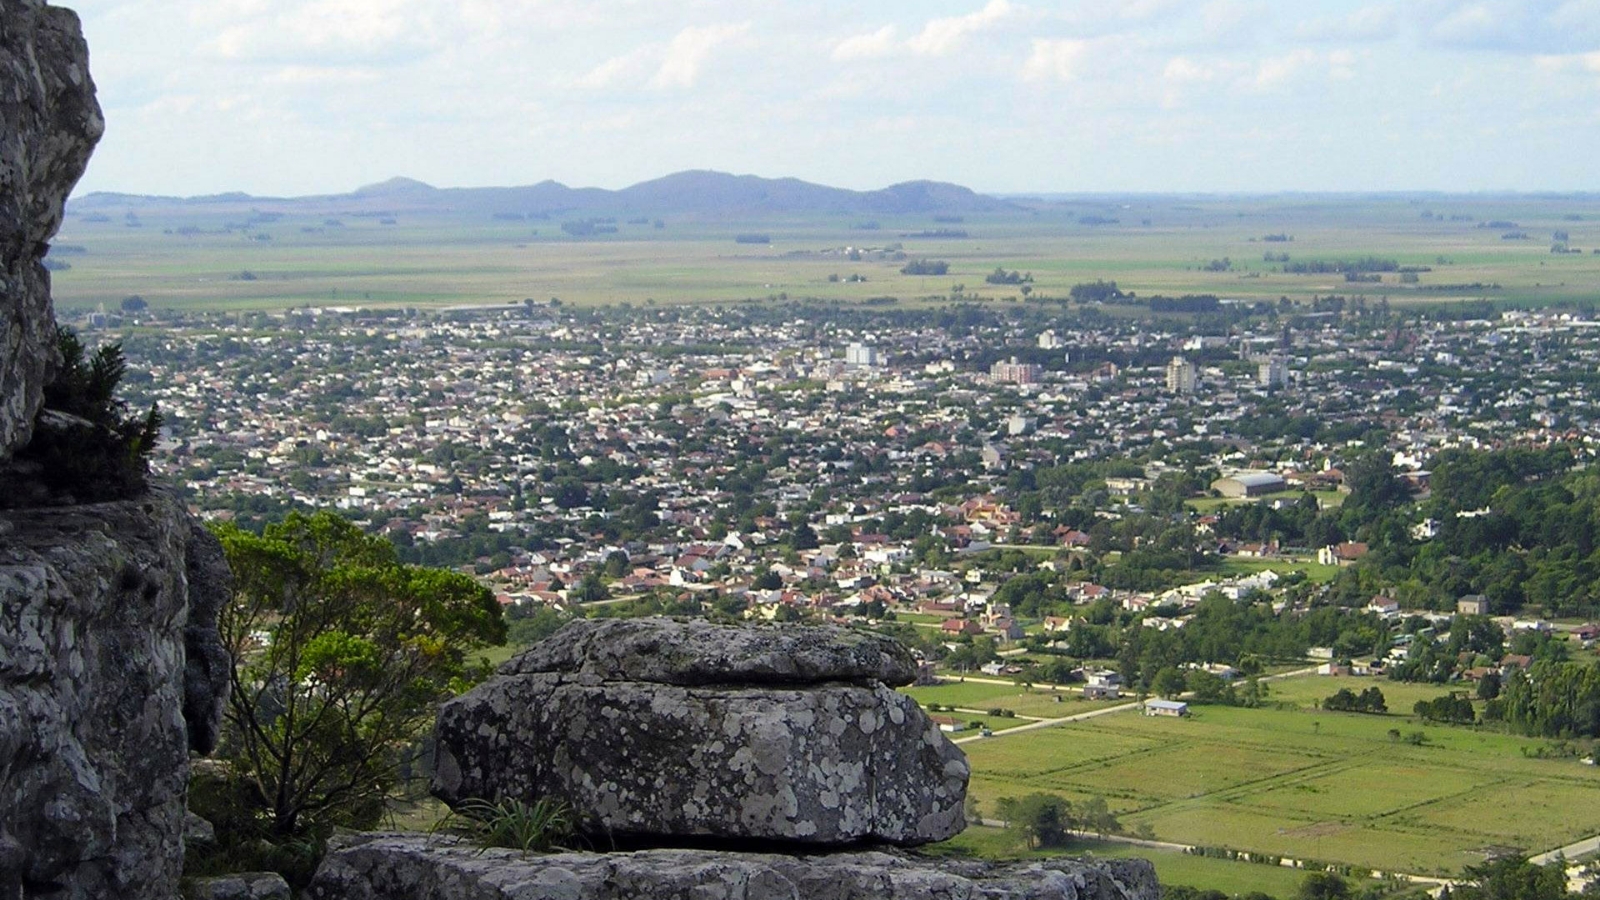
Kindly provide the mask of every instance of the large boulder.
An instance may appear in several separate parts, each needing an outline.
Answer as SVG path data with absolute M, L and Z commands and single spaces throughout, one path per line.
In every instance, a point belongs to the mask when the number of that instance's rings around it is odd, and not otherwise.
M 47 6 L 40 0 L 0 0 L 0 141 L 0 463 L 28 441 L 45 385 L 57 361 L 49 277 L 41 261 L 61 223 L 65 201 L 82 173 L 104 127 L 88 68 L 88 51 L 75 13 Z
M 903 648 L 887 638 L 831 627 L 739 627 L 656 619 L 575 621 L 538 646 L 504 665 L 497 676 L 444 706 L 438 718 L 434 792 L 452 806 L 474 798 L 487 800 L 555 798 L 571 806 L 581 832 L 598 842 L 773 842 L 826 848 L 878 842 L 910 846 L 951 837 L 964 827 L 963 804 L 969 770 L 964 757 L 912 700 L 887 686 L 911 682 L 915 667 Z
M 138 501 L 0 512 L 0 898 L 48 896 L 57 900 L 170 900 L 177 895 L 185 833 L 185 802 L 192 733 L 216 734 L 216 690 L 195 701 L 187 697 L 186 645 L 192 638 L 219 647 L 214 616 L 225 597 L 205 595 L 221 585 L 189 582 L 188 571 L 197 556 L 205 555 L 181 506 L 165 495 L 154 494 Z
M 605 854 L 571 853 L 543 855 L 479 848 L 439 837 L 367 834 L 335 844 L 316 875 L 309 894 L 315 900 L 686 900 L 997 900 L 1157 900 L 1160 892 L 1150 862 L 1143 860 L 1083 860 L 1062 858 L 1013 864 L 921 859 L 901 853 L 853 852 L 806 856 L 677 849 Z

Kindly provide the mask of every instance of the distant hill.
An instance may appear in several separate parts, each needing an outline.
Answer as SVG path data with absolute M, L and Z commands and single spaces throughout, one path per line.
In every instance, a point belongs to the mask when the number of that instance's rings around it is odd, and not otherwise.
M 153 197 L 115 193 L 93 193 L 71 201 L 76 212 L 105 208 L 204 206 L 210 208 L 235 207 L 274 212 L 319 214 L 453 212 L 540 215 L 579 212 L 603 214 L 724 216 L 802 213 L 877 214 L 959 214 L 1018 210 L 1019 206 L 1009 201 L 982 195 L 959 185 L 929 181 L 904 182 L 876 191 L 856 191 L 815 184 L 793 178 L 773 179 L 700 170 L 676 173 L 615 191 L 596 188 L 574 188 L 549 180 L 528 186 L 475 188 L 440 188 L 402 176 L 362 187 L 348 194 L 287 198 L 256 197 L 234 193 L 189 198 Z

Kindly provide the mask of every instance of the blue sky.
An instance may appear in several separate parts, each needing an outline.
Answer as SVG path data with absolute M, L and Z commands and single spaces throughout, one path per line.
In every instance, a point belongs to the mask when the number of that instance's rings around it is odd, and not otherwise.
M 66 0 L 84 19 L 109 130 L 80 189 L 192 195 L 238 189 L 265 195 L 339 192 L 401 174 L 444 186 L 529 184 L 551 177 L 575 186 L 618 187 L 690 167 L 787 177 L 863 189 L 915 178 L 948 180 L 991 192 L 1159 191 L 1600 190 L 1600 0 L 892 0 Z

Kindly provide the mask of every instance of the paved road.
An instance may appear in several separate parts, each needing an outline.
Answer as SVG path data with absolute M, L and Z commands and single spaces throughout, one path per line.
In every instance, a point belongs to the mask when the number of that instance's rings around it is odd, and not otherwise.
M 1009 735 L 1139 708 L 1139 702 L 1130 702 L 1056 719 L 1047 719 L 996 732 L 990 737 L 974 736 L 958 739 L 953 743 L 960 744 L 983 740 L 993 740 Z M 1194 849 L 1189 845 L 1162 841 L 1148 840 L 1121 835 L 1101 835 L 1084 832 L 1072 832 L 1075 836 L 1174 852 L 1186 852 Z M 1380 874 L 1429 887 L 1429 893 L 1437 896 L 1440 888 L 1460 884 L 1457 880 L 1403 872 L 1386 872 Z M 1533 858 L 1534 862 L 1540 864 L 1562 853 L 1568 858 L 1600 849 L 1600 835 Z M 1287 672 L 1262 677 L 1260 681 L 1277 681 L 1313 675 L 1318 671 L 1316 665 Z M 981 824 L 993 827 L 1005 827 L 1002 820 L 982 819 Z M 1006 684 L 1011 683 L 990 679 L 974 679 L 967 680 Z M 1285 860 L 1286 865 L 1293 867 L 1295 860 Z
M 1544 865 L 1559 857 L 1564 859 L 1571 860 L 1583 855 L 1600 851 L 1600 836 L 1595 836 L 1531 857 L 1529 861 L 1537 865 Z
M 993 740 L 997 738 L 1067 723 L 1079 721 L 1099 716 L 1136 709 L 1139 705 L 1136 701 L 1115 706 L 1102 708 L 1061 718 L 1040 720 L 1016 727 L 994 732 L 989 738 L 979 735 L 953 740 L 956 745 L 982 740 Z
M 1140 703 L 1135 701 L 1054 719 L 1043 719 L 1012 728 L 996 731 L 989 737 L 978 735 L 953 740 L 957 745 L 982 740 L 992 740 L 1007 736 L 1062 724 L 1080 721 L 1100 716 L 1137 709 Z M 1318 668 L 1314 666 L 1288 672 L 1262 677 L 1261 681 L 1274 681 L 1315 674 Z M 994 679 L 967 677 L 965 681 L 982 683 L 1011 685 L 1011 682 Z

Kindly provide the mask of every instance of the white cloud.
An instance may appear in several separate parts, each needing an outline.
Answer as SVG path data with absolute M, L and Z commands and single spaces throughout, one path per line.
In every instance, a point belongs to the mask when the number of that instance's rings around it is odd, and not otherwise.
M 1263 3 L 1246 0 L 1214 0 L 1201 9 L 1201 23 L 1204 34 L 1211 43 L 1230 43 L 1251 37 L 1270 19 L 1271 9 Z
M 642 82 L 659 57 L 661 50 L 660 45 L 648 45 L 608 59 L 577 79 L 578 86 L 593 89 L 606 89 L 625 84 Z
M 1089 53 L 1090 42 L 1078 39 L 1062 39 L 1058 40 L 1034 39 L 1032 46 L 1032 52 L 1023 67 L 1023 78 L 1030 80 L 1048 80 L 1073 81 L 1079 77 L 1082 65 Z
M 1210 82 L 1218 76 L 1218 66 L 1201 63 L 1180 55 L 1169 60 L 1163 71 L 1163 79 L 1172 84 L 1181 85 Z
M 1355 78 L 1355 67 L 1357 60 L 1356 54 L 1348 50 L 1335 50 L 1328 55 L 1329 76 L 1337 80 L 1346 81 Z
M 226 61 L 343 61 L 409 57 L 437 48 L 442 43 L 439 10 L 427 4 L 411 4 L 401 0 L 327 0 L 280 5 L 269 9 L 248 0 L 236 0 L 228 5 L 236 15 L 205 46 L 209 52 Z
M 321 87 L 344 86 L 374 83 L 382 78 L 379 71 L 364 67 L 342 67 L 291 65 L 281 68 L 263 80 L 267 83 L 275 85 Z
M 740 38 L 749 31 L 749 23 L 733 25 L 721 25 L 685 28 L 676 35 L 668 45 L 661 66 L 649 83 L 652 88 L 661 89 L 688 88 L 694 86 L 707 59 L 717 47 Z
M 834 48 L 831 58 L 841 61 L 882 58 L 893 54 L 898 47 L 896 26 L 888 25 L 875 31 L 856 35 L 842 40 Z
M 1600 51 L 1579 54 L 1543 55 L 1535 57 L 1534 64 L 1539 71 L 1550 73 L 1586 72 L 1600 74 Z
M 1499 38 L 1507 28 L 1508 23 L 1499 15 L 1491 4 L 1479 2 L 1462 6 L 1438 22 L 1432 30 L 1433 38 L 1450 43 L 1475 43 Z
M 1368 41 L 1379 40 L 1393 36 L 1398 26 L 1398 17 L 1395 8 L 1388 4 L 1377 4 L 1360 8 L 1345 16 L 1318 18 L 1302 23 L 1295 28 L 1294 35 L 1301 40 L 1316 41 Z
M 981 10 L 964 16 L 942 18 L 929 21 L 920 32 L 907 41 L 908 48 L 917 55 L 944 56 L 956 49 L 970 35 L 989 29 L 1013 15 L 1017 9 L 1007 0 L 990 0 Z
M 1286 54 L 1261 60 L 1257 65 L 1254 80 L 1255 87 L 1268 88 L 1275 87 L 1300 75 L 1319 63 L 1321 57 L 1312 50 L 1301 48 Z

